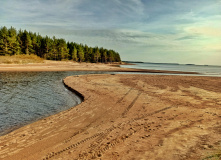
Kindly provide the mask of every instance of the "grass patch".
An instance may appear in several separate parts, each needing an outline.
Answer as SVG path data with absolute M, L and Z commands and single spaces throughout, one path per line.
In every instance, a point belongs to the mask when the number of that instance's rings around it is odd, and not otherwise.
M 209 155 L 202 159 L 203 160 L 221 160 L 221 150 L 217 150 L 219 151 L 216 151 L 213 153 Z
M 0 64 L 21 64 L 36 63 L 43 63 L 44 61 L 45 60 L 41 58 L 36 55 L 15 55 L 11 56 L 0 56 Z

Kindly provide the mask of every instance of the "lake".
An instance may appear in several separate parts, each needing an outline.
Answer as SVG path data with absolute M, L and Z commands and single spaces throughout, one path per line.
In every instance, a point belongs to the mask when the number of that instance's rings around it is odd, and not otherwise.
M 140 63 L 128 62 L 134 64 L 132 65 L 121 65 L 121 67 L 126 68 L 146 69 L 162 70 L 177 71 L 193 72 L 197 72 L 200 73 L 200 76 L 212 76 L 221 77 L 221 66 L 203 65 L 186 64 L 166 63 L 147 63 L 149 62 Z M 162 74 L 161 72 L 160 74 Z
M 40 119 L 57 113 L 68 109 L 82 102 L 81 101 L 80 98 L 66 88 L 65 87 L 62 81 L 65 77 L 73 75 L 93 74 L 104 73 L 102 72 L 66 72 L 61 72 L 0 72 L 0 135 L 3 135 L 7 133 L 20 127 Z

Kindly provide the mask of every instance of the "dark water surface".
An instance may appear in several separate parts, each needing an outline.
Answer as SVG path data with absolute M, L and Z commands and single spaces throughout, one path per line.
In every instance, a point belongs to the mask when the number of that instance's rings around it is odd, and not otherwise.
M 0 72 L 0 135 L 3 135 L 7 133 L 24 125 L 28 124 L 37 120 L 70 108 L 82 102 L 81 101 L 80 98 L 70 91 L 66 89 L 62 81 L 66 77 L 72 75 L 93 74 L 97 74 L 101 72 L 66 72 L 61 72 Z

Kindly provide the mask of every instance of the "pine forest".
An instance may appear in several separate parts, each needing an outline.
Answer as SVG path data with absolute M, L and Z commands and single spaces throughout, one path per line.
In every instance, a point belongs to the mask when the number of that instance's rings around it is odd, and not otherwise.
M 78 62 L 104 63 L 121 62 L 120 54 L 113 50 L 106 49 L 102 47 L 90 47 L 86 45 L 80 44 L 73 42 L 66 42 L 64 39 L 60 38 L 59 39 L 54 36 L 51 38 L 47 36 L 44 37 L 38 34 L 26 31 L 27 30 L 21 30 L 17 31 L 16 29 L 12 27 L 8 29 L 7 27 L 1 27 L 0 32 L 0 56 L 11 55 L 9 56 L 16 55 L 20 55 L 24 54 L 28 55 L 33 54 L 45 59 L 50 60 L 72 60 Z

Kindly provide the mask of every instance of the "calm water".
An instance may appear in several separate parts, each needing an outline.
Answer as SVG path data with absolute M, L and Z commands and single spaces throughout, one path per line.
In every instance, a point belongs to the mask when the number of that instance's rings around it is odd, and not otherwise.
M 203 76 L 214 76 L 221 77 L 221 66 L 217 66 L 195 65 L 191 64 L 191 65 L 180 64 L 176 64 L 158 63 L 132 63 L 135 65 L 123 65 L 120 67 L 129 68 L 147 69 L 163 70 L 176 71 L 181 71 L 196 72 L 200 73 Z
M 4 72 L 0 73 L 0 136 L 22 126 L 37 120 L 70 108 L 80 103 L 81 101 L 78 96 L 73 93 L 64 87 L 62 80 L 66 77 L 71 75 L 90 74 L 100 73 L 98 72 Z

